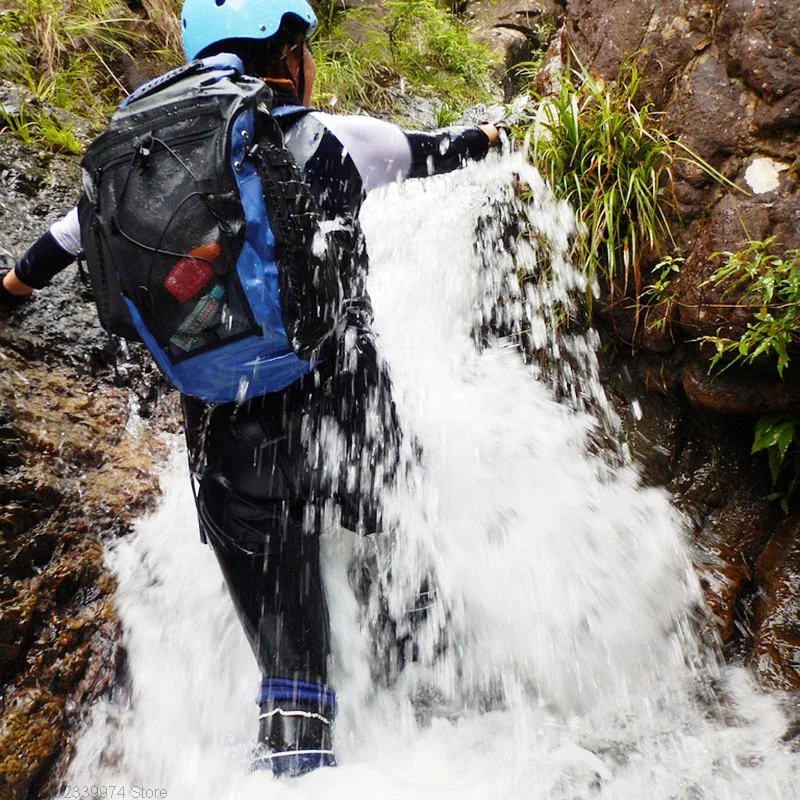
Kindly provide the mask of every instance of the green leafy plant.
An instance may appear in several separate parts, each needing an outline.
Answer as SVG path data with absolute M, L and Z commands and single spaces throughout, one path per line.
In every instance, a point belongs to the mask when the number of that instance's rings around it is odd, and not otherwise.
M 395 62 L 403 67 L 403 73 L 422 86 L 453 88 L 457 94 L 471 93 L 470 81 L 483 84 L 491 64 L 488 50 L 470 39 L 468 29 L 452 14 L 443 9 L 434 0 L 391 0 L 387 3 L 388 13 L 385 24 Z
M 351 111 L 365 109 L 371 113 L 392 111 L 395 93 L 407 91 L 418 95 L 447 98 L 446 105 L 454 117 L 468 105 L 488 99 L 492 58 L 487 48 L 472 41 L 465 26 L 452 14 L 432 0 L 389 0 L 378 15 L 374 10 L 355 10 L 337 13 L 327 33 L 316 38 L 315 49 L 318 71 L 314 98 L 317 104 Z
M 752 453 L 766 452 L 774 491 L 770 498 L 779 500 L 784 511 L 788 513 L 789 501 L 800 485 L 800 414 L 773 414 L 762 417 L 756 424 Z
M 43 143 L 55 152 L 78 155 L 82 150 L 82 146 L 69 124 L 55 119 L 43 110 L 29 107 L 23 104 L 17 112 L 13 113 L 0 109 L 0 119 L 3 123 L 0 131 L 8 130 L 14 134 L 26 144 L 31 145 L 37 140 Z
M 102 118 L 119 101 L 121 84 L 114 68 L 115 59 L 130 53 L 131 45 L 138 40 L 134 28 L 139 22 L 129 15 L 117 0 L 88 0 L 82 3 L 74 3 L 67 0 L 9 0 L 6 11 L 0 18 L 0 37 L 6 44 L 0 48 L 0 60 L 8 78 L 24 85 L 39 99 L 82 114 L 90 118 Z
M 660 260 L 650 271 L 652 282 L 643 288 L 640 296 L 642 303 L 646 308 L 648 319 L 646 323 L 649 329 L 663 330 L 674 304 L 678 301 L 673 286 L 673 280 L 679 274 L 685 259 L 679 256 L 665 255 Z M 659 306 L 663 307 L 663 312 L 652 319 L 649 319 L 652 310 Z
M 552 21 L 546 19 L 534 23 L 528 36 L 533 57 L 528 61 L 519 63 L 512 68 L 512 76 L 523 85 L 530 85 L 535 78 L 541 66 L 548 47 L 557 32 L 558 28 Z
M 735 294 L 738 301 L 734 305 L 752 312 L 752 320 L 747 322 L 745 331 L 737 337 L 730 335 L 703 336 L 698 340 L 715 348 L 708 370 L 712 373 L 721 373 L 736 364 L 752 364 L 759 359 L 774 357 L 778 374 L 782 377 L 790 361 L 791 348 L 800 344 L 800 250 L 787 250 L 781 256 L 772 252 L 776 245 L 774 236 L 762 241 L 750 240 L 745 248 L 736 252 L 724 252 L 711 255 L 723 259 L 723 263 L 702 286 L 715 285 L 724 287 L 723 298 Z
M 436 109 L 436 127 L 446 127 L 454 123 L 458 116 L 457 111 L 446 101 L 439 104 Z
M 5 9 L 0 14 L 0 62 L 5 76 L 27 86 L 33 79 L 31 64 L 25 47 L 20 36 L 16 33 L 17 17 L 11 9 Z
M 715 253 L 710 258 L 721 258 L 724 262 L 703 284 L 723 287 L 722 299 L 734 295 L 732 306 L 750 312 L 752 317 L 741 334 L 703 336 L 698 341 L 715 349 L 709 365 L 709 374 L 720 374 L 736 364 L 752 364 L 760 360 L 773 360 L 778 374 L 782 377 L 791 360 L 792 349 L 800 345 L 800 250 L 789 250 L 777 255 L 775 236 L 762 241 L 750 240 L 740 251 Z M 800 485 L 800 414 L 780 413 L 764 416 L 756 423 L 752 453 L 766 452 L 774 491 L 769 498 L 779 501 L 784 511 L 788 511 L 789 503 Z
M 32 144 L 35 131 L 32 120 L 24 103 L 17 113 L 11 113 L 0 107 L 0 118 L 2 121 L 2 127 L 0 127 L 0 132 L 9 131 L 15 135 L 26 144 Z
M 52 151 L 59 153 L 66 153 L 76 155 L 80 154 L 84 148 L 76 136 L 72 128 L 68 123 L 57 120 L 43 113 L 36 123 L 36 127 L 42 139 Z
M 385 110 L 391 106 L 389 87 L 400 82 L 400 76 L 388 65 L 389 59 L 385 53 L 373 57 L 372 50 L 378 43 L 372 42 L 373 34 L 369 34 L 368 39 L 354 46 L 337 28 L 327 37 L 316 37 L 314 50 L 317 66 L 317 75 L 314 91 L 314 105 L 323 108 L 351 111 L 366 109 L 372 112 Z

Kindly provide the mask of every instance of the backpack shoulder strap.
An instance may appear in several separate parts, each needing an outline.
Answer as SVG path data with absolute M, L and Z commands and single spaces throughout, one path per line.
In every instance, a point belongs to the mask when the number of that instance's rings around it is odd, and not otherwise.
M 128 96 L 119 106 L 123 109 L 139 100 L 180 81 L 186 77 L 208 71 L 215 73 L 211 82 L 215 82 L 225 77 L 237 77 L 242 75 L 244 71 L 243 63 L 239 57 L 232 54 L 223 53 L 206 59 L 196 60 L 170 71 L 145 83 Z
M 272 116 L 280 120 L 282 127 L 289 125 L 296 121 L 303 116 L 318 110 L 299 105 L 280 105 L 282 106 L 273 107 L 270 112 Z

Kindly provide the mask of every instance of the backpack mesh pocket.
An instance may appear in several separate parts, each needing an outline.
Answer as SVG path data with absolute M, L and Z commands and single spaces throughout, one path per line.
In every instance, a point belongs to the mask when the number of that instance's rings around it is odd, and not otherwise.
M 241 247 L 243 214 L 234 186 L 227 186 L 216 169 L 219 125 L 198 133 L 196 120 L 183 120 L 140 138 L 133 157 L 129 155 L 105 166 L 99 187 L 103 219 L 104 256 L 113 264 L 125 296 L 134 304 L 150 332 L 175 362 L 256 330 L 234 269 Z

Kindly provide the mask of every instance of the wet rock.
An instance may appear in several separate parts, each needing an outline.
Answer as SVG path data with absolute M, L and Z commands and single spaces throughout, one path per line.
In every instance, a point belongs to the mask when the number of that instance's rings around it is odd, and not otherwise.
M 22 87 L 5 80 L 0 80 L 0 111 L 9 116 L 16 116 L 26 107 L 35 102 L 35 96 L 30 92 Z
M 800 66 L 796 57 L 798 6 L 785 0 L 769 0 L 755 5 L 740 0 L 718 7 L 714 2 L 640 1 L 574 0 L 568 3 L 560 59 L 565 64 L 569 44 L 583 63 L 607 79 L 615 79 L 621 63 L 634 53 L 644 79 L 643 97 L 664 113 L 664 128 L 739 186 L 741 191 L 722 187 L 696 166 L 679 160 L 672 169 L 683 228 L 676 223 L 673 233 L 687 261 L 676 284 L 679 321 L 686 337 L 715 332 L 718 326 L 741 325 L 746 314 L 736 307 L 737 299 L 704 284 L 719 263 L 709 259 L 715 252 L 738 249 L 745 240 L 775 236 L 777 250 L 800 246 L 800 208 L 796 165 L 800 154 L 797 138 L 789 133 L 800 114 Z M 769 158 L 779 173 L 767 189 L 755 190 L 750 178 L 755 160 Z
M 57 277 L 54 284 L 17 311 L 0 310 L 0 798 L 22 798 L 52 795 L 57 785 L 43 786 L 69 761 L 68 741 L 94 699 L 111 687 L 121 658 L 120 631 L 113 607 L 114 582 L 104 570 L 102 541 L 129 531 L 134 516 L 151 507 L 159 491 L 154 471 L 165 450 L 159 431 L 176 429 L 177 407 L 158 380 L 149 383 L 153 370 L 134 348 L 122 367 L 115 359 L 119 345 L 99 327 L 89 291 L 74 268 Z M 77 172 L 75 161 L 44 155 L 4 136 L 0 156 L 0 250 L 4 263 L 10 263 L 75 200 Z M 135 387 L 151 412 L 152 424 L 133 424 L 137 399 L 125 386 Z
M 735 368 L 714 377 L 709 376 L 707 365 L 699 359 L 688 364 L 683 371 L 682 386 L 689 402 L 694 407 L 722 415 L 760 415 L 779 412 L 800 412 L 800 370 L 795 368 L 787 372 L 783 380 L 778 378 L 772 365 L 766 366 L 763 370 Z
M 471 30 L 471 36 L 476 40 L 484 43 L 502 55 L 496 71 L 497 78 L 505 93 L 506 101 L 510 101 L 516 88 L 514 77 L 516 66 L 531 60 L 535 52 L 545 50 L 564 16 L 563 8 L 550 0 L 502 0 L 495 2 L 488 0 L 472 0 L 465 5 L 464 17 Z
M 605 79 L 614 79 L 621 62 L 632 53 L 639 52 L 647 96 L 661 106 L 671 93 L 674 81 L 694 55 L 704 50 L 709 44 L 713 33 L 715 10 L 713 2 L 684 3 L 679 0 L 645 0 L 641 2 L 606 2 L 594 0 L 570 0 L 567 5 L 566 36 L 583 63 L 591 66 Z
M 740 76 L 744 83 L 773 107 L 771 116 L 774 125 L 788 126 L 800 123 L 800 79 L 798 75 L 797 54 L 800 49 L 800 8 L 797 4 L 783 0 L 763 0 L 756 4 L 743 0 L 731 0 L 722 7 L 718 22 L 718 33 L 726 42 L 729 67 L 732 74 Z
M 745 246 L 747 237 L 744 226 L 756 240 L 765 237 L 769 227 L 769 212 L 759 203 L 740 200 L 729 194 L 713 205 L 704 221 L 695 227 L 695 243 L 691 253 L 674 284 L 679 297 L 677 323 L 690 336 L 715 335 L 723 328 L 733 333 L 744 330 L 747 322 L 752 318 L 745 306 L 740 305 L 741 292 L 731 292 L 727 286 L 708 282 L 712 275 L 723 263 L 723 259 L 715 254 L 726 251 L 734 252 Z
M 758 100 L 744 90 L 741 82 L 729 76 L 722 52 L 715 45 L 711 45 L 692 60 L 678 82 L 668 107 L 666 125 L 669 130 L 680 131 L 687 146 L 715 167 L 720 167 L 725 159 L 736 152 L 738 147 L 751 134 L 758 105 Z
M 595 306 L 595 313 L 598 324 L 612 331 L 615 338 L 637 350 L 642 349 L 650 353 L 668 354 L 675 350 L 677 345 L 672 326 L 677 310 L 673 303 L 663 303 L 650 309 L 638 304 L 623 292 L 619 292 L 613 302 L 607 297 Z
M 677 293 L 661 336 L 647 337 L 629 299 L 616 295 L 601 319 L 610 336 L 636 348 L 636 359 L 623 358 L 630 381 L 610 380 L 626 410 L 635 396 L 641 405 L 643 421 L 628 420 L 633 444 L 648 479 L 668 485 L 691 524 L 695 563 L 720 637 L 730 657 L 747 659 L 763 687 L 798 689 L 798 591 L 800 572 L 796 542 L 798 508 L 785 517 L 769 498 L 771 483 L 763 459 L 751 457 L 752 424 L 757 414 L 798 411 L 800 379 L 793 366 L 781 380 L 768 358 L 746 369 L 732 369 L 712 380 L 708 375 L 708 354 L 696 342 L 703 335 L 739 336 L 752 318 L 739 293 L 706 282 L 722 262 L 717 253 L 742 249 L 748 240 L 774 239 L 774 253 L 800 247 L 800 144 L 795 133 L 800 119 L 800 5 L 786 0 L 712 2 L 708 0 L 569 0 L 558 47 L 550 47 L 546 74 L 567 63 L 570 47 L 585 67 L 612 81 L 624 60 L 634 55 L 644 81 L 641 98 L 662 113 L 666 130 L 706 160 L 739 188 L 719 185 L 698 166 L 681 160 L 673 165 L 672 175 L 681 218 L 674 216 L 673 236 L 686 261 L 671 288 Z M 663 415 L 666 401 L 671 422 L 639 432 L 650 414 Z M 796 346 L 790 353 L 796 363 L 800 356 Z
M 625 423 L 628 444 L 647 484 L 666 487 L 686 520 L 692 558 L 714 626 L 714 634 L 730 658 L 753 658 L 764 613 L 756 612 L 764 581 L 761 561 L 785 515 L 770 498 L 770 479 L 763 462 L 750 456 L 751 431 L 748 422 L 692 408 L 675 384 L 676 365 L 652 355 L 619 355 L 613 363 L 604 366 L 603 378 Z M 662 372 L 657 372 L 659 361 L 666 366 Z M 637 413 L 630 413 L 635 402 Z
M 53 762 L 60 746 L 60 729 L 63 717 L 62 712 L 52 694 L 42 688 L 30 688 L 26 691 L 18 693 L 11 702 L 6 702 L 0 720 L 0 796 L 9 800 L 34 796 L 41 777 Z
M 756 636 L 750 662 L 762 686 L 766 688 L 785 691 L 800 690 L 800 524 L 795 520 L 786 520 L 777 530 L 758 562 L 759 593 L 755 611 Z
M 136 436 L 129 429 L 130 410 L 127 393 L 71 371 L 61 365 L 53 367 L 0 346 L 4 368 L 0 375 L 0 417 L 5 420 L 6 447 L 12 441 L 16 456 L 0 474 L 0 680 L 0 797 L 30 797 L 63 752 L 66 736 L 80 722 L 89 702 L 110 686 L 119 654 L 119 630 L 111 599 L 115 585 L 104 570 L 102 540 L 129 530 L 133 516 L 152 506 L 158 490 L 154 469 L 163 454 L 163 443 L 144 427 Z

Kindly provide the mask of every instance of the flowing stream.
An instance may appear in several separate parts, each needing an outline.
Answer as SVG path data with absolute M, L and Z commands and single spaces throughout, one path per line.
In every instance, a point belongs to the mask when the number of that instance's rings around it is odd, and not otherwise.
M 373 264 L 371 284 L 381 351 L 391 367 L 409 465 L 385 501 L 392 532 L 363 542 L 344 530 L 326 534 L 323 557 L 334 639 L 333 671 L 340 707 L 333 734 L 340 767 L 284 780 L 247 772 L 257 727 L 257 669 L 237 622 L 211 552 L 199 542 L 185 459 L 180 443 L 163 473 L 164 498 L 157 511 L 109 549 L 108 560 L 119 579 L 117 600 L 125 631 L 129 673 L 123 687 L 96 705 L 79 739 L 67 784 L 96 796 L 154 797 L 185 798 L 561 798 L 799 798 L 800 758 L 779 740 L 788 724 L 775 698 L 758 693 L 743 669 L 725 667 L 697 632 L 706 629 L 700 593 L 689 562 L 682 520 L 663 491 L 643 488 L 620 447 L 598 456 L 597 441 L 612 440 L 617 424 L 597 380 L 592 337 L 557 332 L 557 322 L 584 286 L 565 258 L 570 212 L 552 201 L 538 177 L 520 158 L 505 156 L 448 176 L 407 184 L 370 196 L 362 215 Z M 412 618 L 416 653 L 404 668 L 387 632 L 410 633 Z M 374 578 L 369 602 L 356 600 L 356 565 L 366 565 Z M 518 273 L 551 271 L 547 287 L 519 289 Z M 521 331 L 541 356 L 524 365 L 512 334 Z M 411 613 L 421 584 L 428 588 L 424 612 Z M 520 230 L 537 233 L 538 247 L 518 238 Z M 534 197 L 524 213 L 515 197 L 522 193 Z

